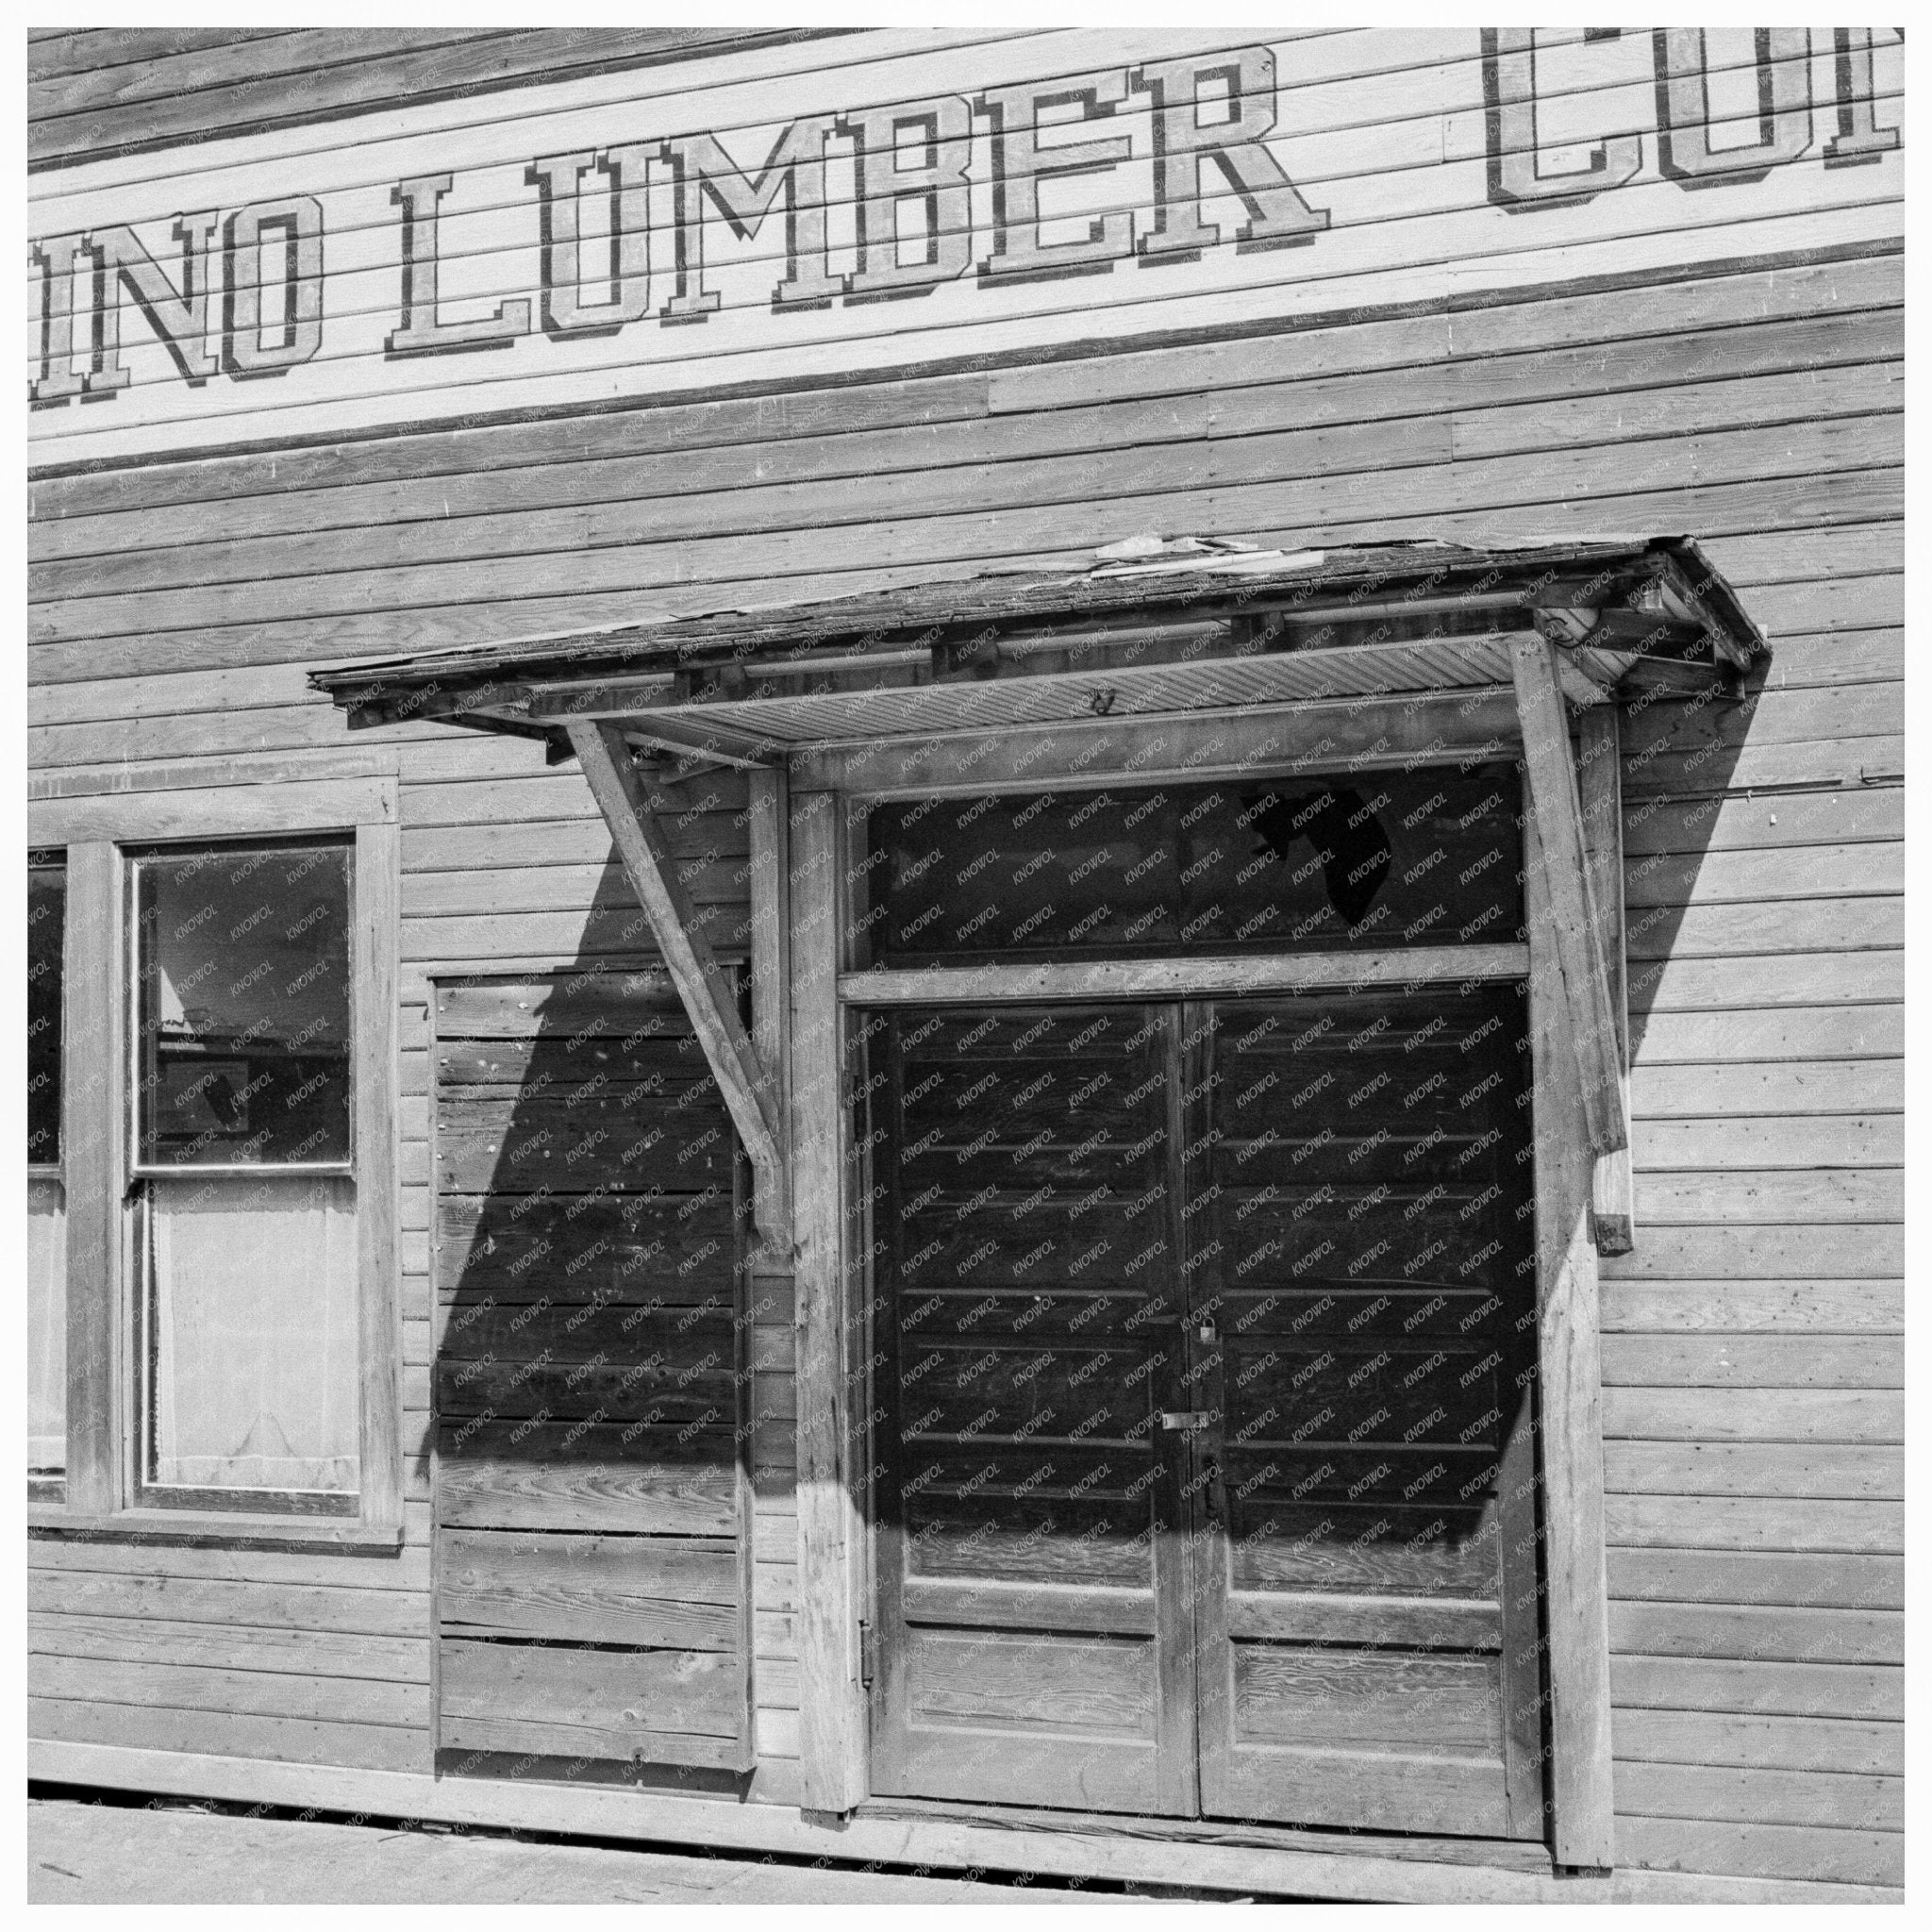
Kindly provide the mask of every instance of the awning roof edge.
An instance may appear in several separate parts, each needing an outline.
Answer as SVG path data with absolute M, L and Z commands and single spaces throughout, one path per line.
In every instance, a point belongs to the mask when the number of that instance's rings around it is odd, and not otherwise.
M 541 735 L 549 728 L 529 711 L 531 682 L 550 690 L 624 677 L 661 687 L 648 701 L 653 713 L 706 711 L 741 695 L 732 679 L 796 677 L 834 662 L 865 670 L 929 650 L 958 676 L 976 675 L 971 650 L 990 644 L 995 655 L 1063 631 L 1111 636 L 1193 624 L 1242 639 L 1217 651 L 1209 638 L 1191 653 L 1193 661 L 1306 656 L 1335 633 L 1358 646 L 1370 620 L 1397 643 L 1413 644 L 1480 614 L 1492 629 L 1536 625 L 1607 683 L 1653 641 L 1678 665 L 1699 658 L 1715 676 L 1734 676 L 1769 647 L 1740 601 L 1690 537 L 1619 535 L 1464 544 L 1425 540 L 1285 553 L 1208 540 L 1152 540 L 1118 547 L 1089 571 L 1017 571 L 943 577 L 845 596 L 496 641 L 319 670 L 308 680 L 360 724 L 434 718 L 481 728 Z M 1067 666 L 1041 661 L 1038 675 L 1065 675 Z

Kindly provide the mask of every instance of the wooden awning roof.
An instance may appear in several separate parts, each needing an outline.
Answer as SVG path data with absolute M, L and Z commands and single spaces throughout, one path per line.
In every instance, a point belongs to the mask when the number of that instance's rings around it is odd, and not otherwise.
M 567 726 L 593 719 L 619 726 L 638 749 L 741 765 L 776 764 L 808 747 L 1045 724 L 1508 686 L 1510 637 L 1532 629 L 1552 641 L 1565 695 L 1587 705 L 1636 689 L 1697 689 L 1733 682 L 1767 646 L 1735 595 L 1689 538 L 1611 538 L 1482 546 L 1420 541 L 1288 553 L 1214 540 L 1147 538 L 1108 547 L 1086 572 L 1015 572 L 932 581 L 831 600 L 728 610 L 396 658 L 312 674 L 357 727 L 425 719 L 545 739 L 567 756 Z

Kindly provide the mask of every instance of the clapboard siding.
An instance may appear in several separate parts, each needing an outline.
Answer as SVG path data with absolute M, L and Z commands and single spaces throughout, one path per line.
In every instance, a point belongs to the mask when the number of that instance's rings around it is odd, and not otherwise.
M 444 28 L 334 28 L 225 35 L 184 30 L 88 30 L 30 43 L 28 57 L 29 166 L 47 168 L 234 135 L 258 128 L 294 126 L 458 93 L 465 95 L 570 75 L 669 63 L 729 50 L 816 37 L 830 30 L 661 29 L 491 29 Z
M 1902 1673 L 1902 789 L 1903 708 L 1902 256 L 1884 248 L 1841 259 L 1702 268 L 1650 286 L 1464 296 L 1408 311 L 1097 355 L 1059 330 L 969 369 L 787 390 L 734 349 L 712 380 L 757 375 L 772 391 L 43 475 L 32 484 L 28 719 L 34 765 L 80 774 L 145 760 L 341 748 L 341 718 L 305 683 L 320 662 L 1039 563 L 1082 564 L 1096 544 L 1155 527 L 1303 547 L 1380 537 L 1678 528 L 1702 540 L 1774 643 L 1763 681 L 1738 704 L 1651 706 L 1624 733 L 1638 1249 L 1603 1266 L 1605 1469 L 1620 1859 L 1680 1871 L 1897 1882 Z M 650 948 L 580 774 L 532 745 L 419 725 L 375 733 L 401 772 L 406 1548 L 394 1557 L 37 1540 L 28 1584 L 34 1735 L 419 1771 L 430 1760 L 429 1373 L 444 1330 L 433 1298 L 427 974 L 644 958 Z M 50 139 L 99 141 L 101 116 L 135 111 L 128 140 L 288 95 L 307 30 L 247 41 L 184 29 L 173 43 L 72 34 L 33 43 Z M 798 1790 L 796 1381 L 789 1307 L 753 1327 L 753 1693 L 762 1795 Z M 683 786 L 665 832 L 721 950 L 742 949 L 749 846 L 741 774 Z M 1320 138 L 1373 124 L 1382 75 L 1402 66 L 1357 34 L 1312 38 Z M 414 75 L 470 74 L 565 34 L 428 28 Z M 321 110 L 375 109 L 399 55 L 377 41 L 325 67 Z M 1690 251 L 1750 258 L 1750 225 L 1672 187 Z M 1391 177 L 1376 219 L 1424 225 L 1428 177 L 1390 125 Z M 838 66 L 831 42 L 760 55 L 774 77 Z M 1108 293 L 1161 327 L 1170 304 L 1147 277 Z M 663 101 L 676 80 L 644 73 L 596 96 Z M 486 410 L 500 387 L 482 370 L 468 408 Z M 1270 273 L 1320 276 L 1292 250 Z
M 1775 497 L 1803 497 L 1790 484 L 1854 472 L 1830 496 L 1831 511 L 1848 521 L 1898 513 L 1903 417 L 1897 407 L 1838 420 L 1653 440 L 1611 452 L 1541 452 L 1453 461 L 1443 437 L 1432 450 L 1427 422 L 1369 432 L 1342 468 L 1329 469 L 1296 431 L 1207 446 L 1191 457 L 1162 449 L 1027 458 L 994 471 L 921 473 L 918 515 L 894 515 L 886 479 L 829 497 L 821 486 L 749 486 L 724 508 L 672 492 L 642 503 L 510 519 L 485 531 L 479 555 L 466 560 L 463 531 L 452 542 L 456 562 L 439 547 L 440 525 L 386 525 L 362 531 L 347 556 L 332 539 L 333 570 L 302 572 L 299 558 L 256 564 L 253 544 L 229 554 L 211 523 L 196 549 L 207 556 L 208 581 L 191 589 L 123 590 L 111 565 L 75 593 L 31 607 L 29 640 L 42 645 L 140 630 L 187 629 L 245 613 L 258 621 L 475 599 L 502 602 L 538 583 L 546 556 L 587 593 L 658 591 L 694 579 L 728 578 L 734 545 L 750 536 L 768 540 L 768 575 L 802 575 L 845 560 L 867 569 L 926 557 L 984 566 L 1016 541 L 1034 553 L 1087 546 L 1095 497 L 1109 498 L 1116 528 L 1166 527 L 1201 493 L 1224 495 L 1248 528 L 1338 543 L 1422 516 L 1501 519 L 1513 508 L 1574 505 L 1598 528 L 1607 513 L 1657 519 L 1652 504 L 1688 497 L 1707 512 L 1697 520 L 1718 533 L 1798 524 L 1795 505 L 1777 517 Z M 1700 467 L 1747 482 L 1783 482 L 1788 487 L 1727 512 Z M 1346 507 L 1350 478 L 1378 483 L 1379 503 Z M 981 508 L 996 476 L 1005 510 L 996 516 Z M 1633 496 L 1617 486 L 1635 471 L 1647 487 Z
M 1902 365 L 1895 309 L 1768 325 L 1634 343 L 1623 368 L 1564 352 L 1524 352 L 1493 366 L 1450 361 L 1442 336 L 1413 345 L 1432 359 L 1359 375 L 1297 378 L 1311 358 L 1278 341 L 1259 342 L 1239 387 L 1001 413 L 982 380 L 958 384 L 957 414 L 985 413 L 983 423 L 946 425 L 946 385 L 908 427 L 867 428 L 866 396 L 833 414 L 843 433 L 800 438 L 780 418 L 772 441 L 730 441 L 734 419 L 723 413 L 711 439 L 694 440 L 705 420 L 684 426 L 610 418 L 537 468 L 479 475 L 438 472 L 434 446 L 411 459 L 411 479 L 250 493 L 237 519 L 236 547 L 208 563 L 243 575 L 250 557 L 340 569 L 341 559 L 282 530 L 314 533 L 395 518 L 411 533 L 445 532 L 456 553 L 489 554 L 490 516 L 591 505 L 608 523 L 629 503 L 651 503 L 674 477 L 695 523 L 753 513 L 759 500 L 726 505 L 705 499 L 757 483 L 774 491 L 937 463 L 951 471 L 1085 451 L 1169 450 L 1179 436 L 1212 447 L 1293 433 L 1300 441 L 1274 447 L 1307 460 L 1360 458 L 1360 439 L 1338 446 L 1322 433 L 1338 426 L 1447 420 L 1452 455 L 1462 458 L 1621 443 L 1696 430 L 1801 423 L 1812 416 L 1857 415 L 1897 405 Z M 194 565 L 175 547 L 195 534 L 197 516 L 183 504 L 76 514 L 70 478 L 40 484 L 54 517 L 33 543 L 37 594 L 59 594 L 58 559 L 121 558 L 125 577 L 142 571 L 163 583 Z M 1757 373 L 1673 388 L 1671 377 L 1688 342 L 1703 364 L 1734 348 Z M 1170 380 L 1187 386 L 1206 352 L 1176 359 Z M 210 495 L 243 480 L 232 474 L 198 479 Z M 1428 460 L 1428 443 L 1401 453 L 1411 465 Z M 250 553 L 244 538 L 276 545 Z M 427 502 L 422 478 L 440 477 Z M 861 520 L 829 503 L 839 521 Z M 596 457 L 599 442 L 623 453 Z
M 1845 1202 L 1857 1201 L 1851 1247 L 1861 1251 L 1902 1204 L 1895 1185 L 1903 1157 L 1901 1062 L 1806 1053 L 1790 1034 L 1760 1060 L 1740 1051 L 1756 1014 L 1701 1015 L 1696 992 L 1653 1058 L 1648 1027 L 1638 1029 L 1631 1087 L 1640 1195 L 1649 1178 L 1653 1212 L 1640 1219 L 1640 1261 L 1605 1263 L 1606 1487 L 1620 1856 L 1661 1867 L 1897 1881 L 1902 1875 L 1901 1709 L 1894 1670 L 1902 1661 L 1902 1404 L 1874 1404 L 1880 1384 L 1900 1379 L 1902 1282 L 1819 1279 L 1847 1272 L 1828 1256 Z M 1901 797 L 1821 794 L 1673 804 L 1687 751 L 1736 758 L 1728 782 L 1760 744 L 1791 746 L 1786 781 L 1843 776 L 1867 740 L 1889 739 L 1903 709 L 1890 682 L 1783 680 L 1773 678 L 1755 701 L 1700 719 L 1661 707 L 1624 733 L 1626 793 L 1656 789 L 1659 805 L 1625 808 L 1625 897 L 1632 927 L 1632 1003 L 1662 1005 L 1666 977 L 1638 959 L 1761 953 L 1818 958 L 1902 941 Z M 1806 1223 L 1799 1247 L 1780 1255 L 1771 1224 Z M 1713 1241 L 1732 1247 L 1722 1273 L 1705 1258 Z M 1857 1712 L 1859 1729 L 1835 1730 L 1824 1714 Z M 1801 1253 L 1817 1272 L 1776 1280 Z M 1852 1177 L 1871 1158 L 1881 1192 Z M 1688 1278 L 1670 1281 L 1674 1248 Z
M 1341 495 L 1314 485 L 1183 494 L 1123 503 L 1107 496 L 1104 509 L 1074 503 L 1053 512 L 1050 525 L 1026 513 L 948 519 L 938 534 L 914 521 L 884 518 L 903 506 L 906 478 L 896 497 L 881 504 L 882 522 L 842 543 L 823 539 L 815 548 L 802 530 L 772 539 L 771 572 L 759 575 L 744 542 L 675 545 L 652 570 L 606 564 L 591 572 L 580 555 L 568 559 L 569 581 L 628 573 L 641 581 L 621 595 L 541 594 L 542 577 L 525 575 L 505 594 L 479 573 L 447 570 L 437 580 L 455 602 L 435 608 L 429 587 L 414 572 L 396 572 L 397 581 L 363 584 L 365 609 L 349 615 L 359 574 L 319 578 L 311 589 L 324 612 L 311 618 L 286 615 L 294 592 L 226 586 L 201 601 L 177 591 L 144 625 L 141 598 L 105 600 L 92 635 L 68 602 L 36 607 L 29 660 L 38 678 L 120 676 L 166 669 L 212 669 L 251 660 L 309 661 L 394 648 L 402 637 L 424 649 L 733 606 L 759 590 L 804 600 L 1026 561 L 1079 567 L 1091 556 L 1085 539 L 1227 516 L 1271 543 L 1448 534 L 1482 541 L 1540 521 L 1581 537 L 1620 517 L 1648 526 L 1788 528 L 1828 520 L 1874 487 L 1894 515 L 1900 501 L 1897 470 L 1848 472 L 1790 480 L 1557 503 L 1538 497 L 1532 477 L 1511 508 L 1500 504 L 1477 517 L 1457 507 L 1464 501 L 1438 473 L 1417 472 L 1424 499 L 1405 515 L 1402 493 L 1392 482 L 1387 516 L 1376 516 L 1373 498 L 1346 520 L 1335 516 Z M 1752 602 L 1773 632 L 1890 628 L 1903 623 L 1902 578 L 1895 574 L 1818 579 L 1760 590 Z M 1656 754 L 1631 775 L 1651 789 L 1683 783 L 1698 768 Z M 1823 509 L 1807 510 L 1800 485 L 1813 484 L 1829 500 Z M 283 613 L 257 620 L 250 614 L 272 598 Z M 922 538 L 941 553 L 922 567 L 917 561 Z M 848 567 L 832 569 L 840 549 L 851 549 Z M 1375 475 L 1367 470 L 1357 479 L 1364 491 Z M 461 601 L 465 584 L 480 601 Z
M 149 1704 L 117 1704 L 92 1695 L 82 1698 L 29 1697 L 27 1707 L 29 1735 L 37 1739 L 225 1757 L 321 1764 L 378 1771 L 427 1772 L 430 1768 L 427 1724 L 382 1724 Z

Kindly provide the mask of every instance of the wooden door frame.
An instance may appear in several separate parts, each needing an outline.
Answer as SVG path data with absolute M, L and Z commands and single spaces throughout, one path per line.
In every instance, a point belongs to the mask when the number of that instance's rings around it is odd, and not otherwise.
M 790 802 L 791 1096 L 800 1419 L 798 1461 L 802 1772 L 806 1809 L 846 1814 L 869 1796 L 869 1699 L 860 1679 L 859 1627 L 871 1615 L 864 1463 L 870 1422 L 863 1273 L 848 1231 L 845 1009 L 850 1005 L 1026 998 L 1224 996 L 1232 991 L 1507 975 L 1528 978 L 1532 1042 L 1544 1574 L 1548 1641 L 1550 1847 L 1559 1866 L 1604 1871 L 1613 1857 L 1599 1326 L 1592 1182 L 1616 1120 L 1600 1085 L 1586 1098 L 1584 1080 L 1603 1067 L 1612 920 L 1599 917 L 1585 865 L 1602 842 L 1601 819 L 1586 827 L 1567 727 L 1547 644 L 1518 658 L 1514 745 L 1496 745 L 1494 706 L 1474 708 L 1467 739 L 1385 762 L 1443 763 L 1519 750 L 1537 766 L 1524 807 L 1526 947 L 1444 948 L 1432 974 L 1425 949 L 1394 956 L 1365 977 L 1359 957 L 1108 963 L 851 973 L 851 826 L 872 793 L 805 788 L 806 766 L 794 766 Z M 1174 762 L 1173 753 L 1132 769 L 1084 770 L 1079 782 L 1175 782 L 1217 775 Z M 968 783 L 926 782 L 931 794 L 989 790 L 983 769 Z M 1592 775 L 1601 809 L 1615 757 Z M 1243 776 L 1266 778 L 1277 758 L 1243 765 Z M 854 775 L 834 765 L 808 774 L 822 783 Z M 1401 714 L 1396 701 L 1363 708 Z

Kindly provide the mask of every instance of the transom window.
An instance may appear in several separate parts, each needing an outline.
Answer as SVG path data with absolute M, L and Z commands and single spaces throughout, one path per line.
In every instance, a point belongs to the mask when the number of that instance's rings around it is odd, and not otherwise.
M 870 903 L 859 914 L 876 964 L 958 963 L 1063 953 L 1134 958 L 1187 951 L 1305 950 L 1518 943 L 1524 939 L 1519 777 L 1509 763 L 1190 786 L 922 800 L 874 806 L 863 864 Z

